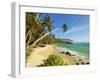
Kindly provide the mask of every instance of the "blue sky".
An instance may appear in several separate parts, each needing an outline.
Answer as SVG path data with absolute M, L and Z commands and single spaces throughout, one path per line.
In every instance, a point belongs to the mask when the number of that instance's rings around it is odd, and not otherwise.
M 74 14 L 53 14 L 49 13 L 51 14 L 47 13 L 42 13 L 40 18 L 42 19 L 43 18 L 47 15 L 50 16 L 53 21 L 54 30 L 55 29 L 59 29 L 59 30 L 52 33 L 55 34 L 56 38 L 66 39 L 70 39 L 74 41 L 75 42 L 89 42 L 89 15 L 82 15 L 76 14 L 78 15 Z M 62 26 L 63 24 L 67 24 L 68 26 L 68 31 L 64 32 L 62 30 Z

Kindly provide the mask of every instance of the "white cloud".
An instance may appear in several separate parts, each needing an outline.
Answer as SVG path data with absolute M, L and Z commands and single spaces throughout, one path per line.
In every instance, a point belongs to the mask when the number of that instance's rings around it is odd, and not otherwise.
M 87 26 L 81 26 L 83 27 L 79 27 L 75 28 L 75 27 L 71 29 L 70 30 L 65 32 L 64 34 L 68 34 L 68 33 L 80 31 L 87 28 Z

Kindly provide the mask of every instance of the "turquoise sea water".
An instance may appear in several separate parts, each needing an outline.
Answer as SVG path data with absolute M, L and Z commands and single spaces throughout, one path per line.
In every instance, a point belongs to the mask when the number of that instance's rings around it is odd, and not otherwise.
M 89 43 L 74 43 L 72 44 L 68 44 L 58 45 L 59 47 L 68 49 L 69 50 L 76 51 L 80 53 L 78 54 L 89 57 Z

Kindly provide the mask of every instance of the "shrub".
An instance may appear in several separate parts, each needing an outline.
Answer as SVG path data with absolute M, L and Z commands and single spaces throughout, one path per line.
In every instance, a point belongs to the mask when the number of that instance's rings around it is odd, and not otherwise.
M 50 54 L 46 60 L 43 60 L 43 64 L 39 65 L 42 66 L 55 66 L 64 65 L 64 61 L 63 60 L 60 56 L 53 54 L 51 56 Z

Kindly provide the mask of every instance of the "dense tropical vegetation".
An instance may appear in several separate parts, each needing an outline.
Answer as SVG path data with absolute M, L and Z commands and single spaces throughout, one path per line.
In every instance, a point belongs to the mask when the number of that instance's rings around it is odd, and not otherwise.
M 52 35 L 52 31 L 54 30 L 53 22 L 49 15 L 45 16 L 41 21 L 40 18 L 41 14 L 40 13 L 26 12 L 26 60 L 30 54 L 30 50 L 31 52 L 33 47 L 41 46 L 45 46 L 45 44 L 56 44 L 60 43 L 58 44 L 65 43 L 72 43 L 68 40 L 65 40 L 57 39 L 53 33 Z M 65 24 L 61 24 L 63 25 L 61 26 L 63 30 L 63 32 L 67 31 L 68 26 L 66 25 L 68 24 L 63 23 Z
M 26 47 L 28 48 L 30 46 L 34 47 L 34 46 L 42 44 L 49 44 L 53 43 L 54 40 L 54 44 L 58 39 L 56 39 L 54 34 L 50 33 L 45 36 L 43 36 L 47 33 L 52 31 L 53 29 L 53 22 L 51 18 L 49 17 L 51 16 L 45 16 L 43 20 L 41 20 L 38 18 L 42 15 L 39 13 L 26 12 Z M 68 24 L 63 24 L 62 27 L 65 33 L 65 31 L 66 31 L 68 26 L 66 25 Z M 41 40 L 37 40 L 42 37 L 43 37 Z

